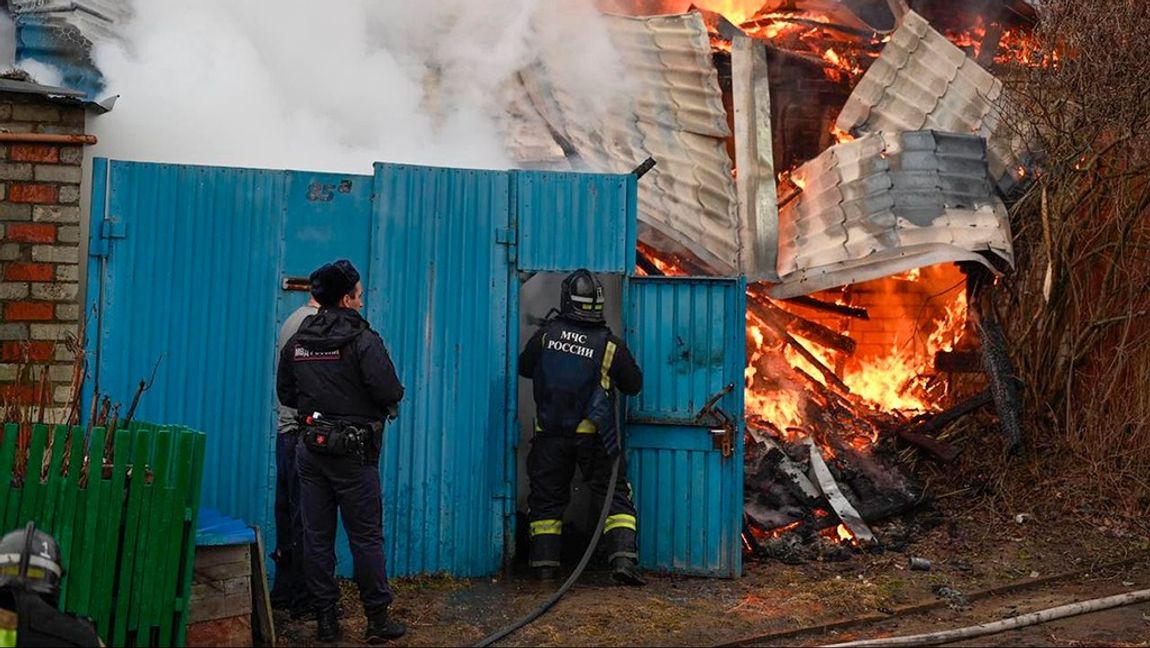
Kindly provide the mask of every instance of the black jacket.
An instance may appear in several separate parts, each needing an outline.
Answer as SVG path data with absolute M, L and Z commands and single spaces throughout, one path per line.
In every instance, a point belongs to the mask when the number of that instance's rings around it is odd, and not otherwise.
M 356 310 L 323 307 L 317 314 L 305 319 L 299 330 L 282 349 L 277 376 L 277 394 L 283 405 L 297 409 L 301 418 L 318 411 L 326 418 L 358 423 L 380 422 L 403 398 L 404 391 L 382 340 Z
M 89 621 L 59 611 L 37 594 L 3 587 L 0 591 L 0 608 L 15 612 L 17 616 L 17 646 L 38 647 L 96 647 L 101 645 L 98 635 Z
M 630 396 L 638 394 L 642 390 L 643 378 L 641 370 L 625 343 L 619 338 L 609 331 L 608 340 L 615 343 L 617 350 L 608 373 L 614 385 L 623 393 Z M 525 378 L 533 378 L 542 350 L 542 338 L 547 326 L 541 326 L 530 339 L 519 357 L 519 375 Z M 594 324 L 565 320 L 568 325 L 576 327 L 584 327 L 590 329 L 605 327 L 607 324 Z

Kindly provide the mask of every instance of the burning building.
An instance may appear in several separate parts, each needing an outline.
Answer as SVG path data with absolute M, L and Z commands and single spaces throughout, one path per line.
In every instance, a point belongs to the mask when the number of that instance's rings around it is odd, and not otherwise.
M 1034 10 L 1028 3 L 995 3 L 992 11 L 968 12 L 949 3 L 847 0 L 604 1 L 611 38 L 635 82 L 629 110 L 597 115 L 550 86 L 547 53 L 509 83 L 508 153 L 525 167 L 623 172 L 650 155 L 659 163 L 640 185 L 640 265 L 647 274 L 748 276 L 746 400 L 748 545 L 795 529 L 822 530 L 854 542 L 873 540 L 866 524 L 921 500 L 918 487 L 878 460 L 873 451 L 885 437 L 900 436 L 938 457 L 953 461 L 954 450 L 914 429 L 949 406 L 965 412 L 991 401 L 981 390 L 988 382 L 1000 410 L 1013 406 L 1013 390 L 995 323 L 980 309 L 980 294 L 1014 263 L 1005 201 L 1027 180 L 1026 136 L 1007 122 L 1009 95 L 987 66 L 1036 63 L 1025 34 Z M 1010 444 L 1016 441 L 1017 417 L 1009 412 L 1002 416 Z M 954 376 L 983 370 L 991 375 L 960 386 Z

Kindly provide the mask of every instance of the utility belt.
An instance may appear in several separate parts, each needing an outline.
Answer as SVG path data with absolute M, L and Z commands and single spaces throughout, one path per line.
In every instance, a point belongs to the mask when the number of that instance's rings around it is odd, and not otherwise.
M 544 430 L 536 419 L 534 426 L 535 434 L 540 436 L 555 437 L 573 437 L 585 435 L 593 435 L 598 433 L 598 429 L 595 423 L 588 419 L 583 419 L 578 425 L 573 433 L 567 433 Z
M 300 427 L 301 438 L 305 445 L 316 454 L 335 456 L 357 455 L 364 458 L 372 451 L 379 449 L 375 437 L 382 432 L 382 426 L 378 424 L 355 424 L 342 421 L 311 417 L 305 418 Z

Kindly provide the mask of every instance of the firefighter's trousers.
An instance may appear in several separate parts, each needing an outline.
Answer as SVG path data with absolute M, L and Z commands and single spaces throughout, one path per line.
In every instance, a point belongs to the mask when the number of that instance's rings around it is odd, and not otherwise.
M 609 482 L 613 460 L 606 450 L 598 434 L 578 434 L 567 436 L 554 436 L 538 432 L 533 439 L 527 462 L 530 490 L 528 501 L 531 544 L 530 563 L 531 567 L 557 567 L 560 563 L 561 538 L 564 513 L 570 499 L 570 487 L 577 465 L 590 491 L 594 508 L 601 507 Z M 617 557 L 636 558 L 636 511 L 632 499 L 632 490 L 626 476 L 626 461 L 621 456 L 616 486 L 604 528 L 603 546 L 609 563 Z

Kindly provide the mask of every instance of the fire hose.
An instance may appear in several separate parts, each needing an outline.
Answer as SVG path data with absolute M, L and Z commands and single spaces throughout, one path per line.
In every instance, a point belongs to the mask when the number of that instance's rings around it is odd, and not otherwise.
M 614 460 L 602 508 L 590 543 L 577 566 L 557 591 L 540 606 L 525 616 L 485 638 L 475 645 L 480 648 L 485 648 L 500 640 L 505 638 L 521 628 L 535 621 L 553 607 L 567 592 L 582 575 L 596 548 L 601 537 L 614 495 L 622 453 L 621 448 Z M 617 402 L 614 409 L 615 423 L 618 430 L 619 423 L 619 410 Z

